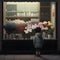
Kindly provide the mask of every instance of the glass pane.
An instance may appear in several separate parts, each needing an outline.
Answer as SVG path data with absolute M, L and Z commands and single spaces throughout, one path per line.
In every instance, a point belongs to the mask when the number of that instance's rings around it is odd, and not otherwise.
M 17 6 L 15 5 L 6 5 L 7 12 L 8 11 L 16 11 L 17 10 Z
M 10 3 L 6 4 L 6 9 L 5 7 L 6 11 L 3 13 L 7 14 L 4 16 L 4 21 L 6 24 L 7 25 L 3 24 L 5 25 L 4 28 L 4 32 L 3 36 L 4 34 L 4 39 L 15 39 L 13 40 L 20 39 L 28 39 L 28 40 L 34 36 L 35 35 L 35 31 L 34 30 L 38 25 L 38 24 L 42 23 L 43 27 L 39 26 L 41 25 L 38 26 L 42 29 L 43 33 L 42 33 L 44 37 L 42 38 L 46 39 L 44 38 L 49 39 L 53 39 L 51 38 L 55 39 L 56 35 L 56 22 L 55 24 L 56 13 L 55 9 L 56 7 L 55 6 L 56 4 L 52 2 L 12 2 L 14 3 L 8 2 Z M 45 24 L 47 25 L 44 25 Z
M 17 16 L 17 13 L 15 12 L 6 12 L 6 16 Z

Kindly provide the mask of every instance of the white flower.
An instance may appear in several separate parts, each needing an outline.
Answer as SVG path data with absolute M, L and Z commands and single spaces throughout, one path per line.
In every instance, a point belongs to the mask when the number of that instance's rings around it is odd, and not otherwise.
M 28 34 L 28 31 L 26 30 L 23 31 L 27 34 Z
M 47 24 L 47 21 L 44 21 L 43 23 L 44 25 Z
M 27 29 L 27 27 L 24 28 Z

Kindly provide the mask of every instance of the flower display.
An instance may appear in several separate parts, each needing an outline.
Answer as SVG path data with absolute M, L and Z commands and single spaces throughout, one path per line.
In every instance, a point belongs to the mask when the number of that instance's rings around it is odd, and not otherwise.
M 47 34 L 48 34 L 52 35 L 54 30 L 54 27 L 52 23 L 51 22 L 51 21 L 46 22 L 48 21 L 46 21 L 42 21 L 44 22 L 39 22 L 37 25 L 36 23 L 31 25 L 31 24 L 28 24 L 27 27 L 25 27 L 27 31 L 29 30 L 30 32 L 30 29 L 32 33 L 32 29 L 33 30 L 38 27 L 42 28 L 40 29 L 42 30 Z M 28 26 L 30 25 L 30 27 Z M 28 33 L 29 33 L 29 32 L 28 31 Z
M 37 27 L 41 28 L 42 31 L 46 33 L 46 35 L 50 34 L 48 35 L 53 35 L 54 27 L 51 21 L 45 21 L 32 24 L 31 21 L 26 21 L 26 22 L 22 20 L 16 19 L 15 20 L 9 21 L 8 20 L 4 26 L 5 30 L 9 32 L 13 33 L 14 31 L 19 32 L 23 31 L 24 32 L 27 34 L 29 33 L 33 33 L 34 29 L 38 28 Z

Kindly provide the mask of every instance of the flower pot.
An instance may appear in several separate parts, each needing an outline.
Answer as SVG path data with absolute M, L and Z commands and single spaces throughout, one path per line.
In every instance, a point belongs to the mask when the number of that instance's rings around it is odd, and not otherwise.
M 48 35 L 48 39 L 51 39 L 51 35 L 49 33 Z

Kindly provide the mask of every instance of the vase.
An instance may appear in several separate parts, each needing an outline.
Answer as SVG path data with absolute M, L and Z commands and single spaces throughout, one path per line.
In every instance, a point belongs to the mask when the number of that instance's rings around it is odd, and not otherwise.
M 51 35 L 49 33 L 48 35 L 48 39 L 51 39 Z

